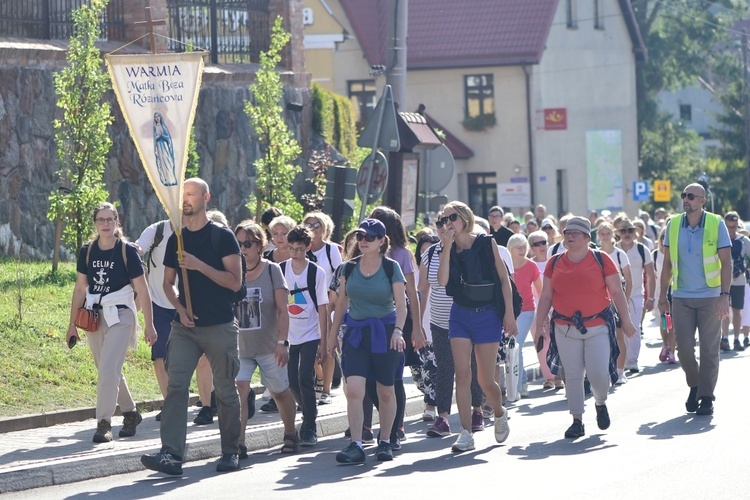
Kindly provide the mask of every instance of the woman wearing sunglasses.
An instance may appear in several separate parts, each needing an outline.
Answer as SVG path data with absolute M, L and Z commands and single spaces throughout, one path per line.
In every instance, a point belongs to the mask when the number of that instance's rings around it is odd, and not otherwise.
M 362 404 L 365 395 L 368 376 L 375 379 L 379 405 L 381 437 L 391 436 L 391 430 L 396 416 L 395 377 L 405 345 L 403 331 L 406 315 L 404 277 L 399 265 L 385 256 L 389 243 L 385 226 L 377 219 L 365 219 L 358 227 L 356 237 L 361 256 L 345 263 L 340 280 L 340 291 L 335 308 L 334 318 L 329 333 L 329 350 L 336 346 L 339 329 L 343 322 L 347 327 L 342 343 L 342 369 L 346 382 L 347 412 L 351 434 L 351 443 L 335 457 L 337 462 L 345 464 L 365 463 L 365 455 L 362 445 L 363 409 Z M 393 460 L 393 455 L 390 441 L 379 440 L 376 457 L 379 461 Z
M 627 254 L 621 249 L 615 246 L 615 235 L 614 226 L 607 222 L 602 222 L 597 228 L 597 237 L 601 246 L 601 250 L 609 255 L 617 265 L 624 285 L 625 296 L 629 298 L 632 287 L 632 281 L 630 261 Z M 617 311 L 616 320 L 616 335 L 618 347 L 621 350 L 617 360 L 617 367 L 618 379 L 615 384 L 620 386 L 628 381 L 624 371 L 627 354 L 627 348 L 619 311 Z
M 550 370 L 546 362 L 546 355 L 548 351 L 549 343 L 549 321 L 544 317 L 543 324 L 542 336 L 538 336 L 536 325 L 538 314 L 534 320 L 531 329 L 542 374 L 545 380 L 543 384 L 543 389 L 564 389 L 564 383 L 561 376 L 554 375 Z M 539 268 L 540 274 L 544 272 L 547 262 L 547 257 L 548 243 L 547 236 L 544 231 L 539 230 L 532 233 L 528 237 L 531 259 Z M 538 303 L 538 295 L 535 296 Z
M 475 353 L 478 381 L 486 396 L 487 403 L 495 412 L 494 435 L 498 443 L 504 442 L 509 435 L 507 411 L 503 408 L 501 390 L 495 379 L 495 368 L 499 346 L 504 334 L 515 337 L 517 328 L 513 313 L 512 292 L 508 271 L 491 236 L 474 233 L 474 215 L 470 208 L 462 202 L 454 201 L 445 206 L 441 221 L 446 229 L 441 236 L 441 241 L 446 250 L 440 256 L 438 283 L 446 288 L 446 293 L 453 298 L 449 321 L 449 334 L 456 375 L 456 400 L 462 428 L 458 438 L 452 447 L 452 451 L 461 452 L 474 449 L 474 439 L 472 433 L 471 392 L 471 351 Z M 499 312 L 495 287 L 502 286 L 503 313 Z
M 611 257 L 589 247 L 591 225 L 587 218 L 576 216 L 569 218 L 564 234 L 566 251 L 552 257 L 545 268 L 542 291 L 537 311 L 538 317 L 546 317 L 553 307 L 550 329 L 550 351 L 547 358 L 553 372 L 557 372 L 562 365 L 566 379 L 566 394 L 569 410 L 573 417 L 573 423 L 565 432 L 564 437 L 574 439 L 585 435 L 582 417 L 584 410 L 584 372 L 590 382 L 595 402 L 597 425 L 602 431 L 610 426 L 610 419 L 606 405 L 609 384 L 617 381 L 616 359 L 619 352 L 615 336 L 615 320 L 611 305 L 612 300 L 619 311 L 627 311 L 627 303 L 621 284 L 619 272 Z M 631 337 L 638 333 L 628 313 L 621 316 L 625 336 Z M 542 324 L 537 323 L 537 334 L 541 335 Z
M 288 303 L 289 291 L 279 265 L 262 258 L 262 253 L 267 241 L 265 232 L 259 225 L 249 221 L 243 221 L 235 229 L 235 234 L 246 263 L 245 281 L 248 296 L 235 306 L 235 316 L 239 324 L 239 335 L 238 339 L 240 366 L 236 381 L 241 403 L 241 422 L 246 422 L 248 417 L 248 399 L 252 374 L 258 367 L 262 384 L 268 389 L 279 411 L 284 427 L 284 441 L 281 453 L 293 453 L 297 451 L 299 441 L 295 427 L 296 404 L 289 387 L 287 364 L 289 359 L 289 345 L 288 338 L 289 322 Z M 247 449 L 245 439 L 245 424 L 241 427 L 239 459 L 247 458 Z

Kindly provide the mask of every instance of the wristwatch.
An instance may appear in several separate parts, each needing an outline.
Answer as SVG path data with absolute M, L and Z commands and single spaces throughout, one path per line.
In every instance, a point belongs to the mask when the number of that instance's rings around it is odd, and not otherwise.
M 730 292 L 726 292 L 722 291 L 721 293 L 720 291 L 720 296 L 730 296 Z
M 287 340 L 278 340 L 277 343 L 278 345 L 282 345 L 286 347 L 289 347 L 289 341 Z

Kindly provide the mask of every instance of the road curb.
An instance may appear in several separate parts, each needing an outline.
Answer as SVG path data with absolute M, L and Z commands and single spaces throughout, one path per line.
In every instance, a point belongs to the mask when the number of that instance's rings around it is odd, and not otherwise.
M 78 482 L 102 477 L 139 471 L 145 469 L 139 460 L 142 454 L 159 452 L 159 446 L 146 446 L 103 457 L 100 455 L 75 459 L 61 459 L 38 466 L 13 470 L 0 474 L 0 494 Z M 283 425 L 279 422 L 258 428 L 248 427 L 246 437 L 247 451 L 256 451 L 282 445 L 283 439 Z M 220 437 L 216 435 L 209 437 L 187 441 L 185 463 L 219 457 L 221 453 Z M 348 426 L 346 411 L 318 419 L 318 435 L 321 437 L 342 434 Z M 419 395 L 407 399 L 405 416 L 410 417 L 422 413 L 424 408 L 423 397 Z M 378 424 L 378 414 L 374 411 L 373 424 Z

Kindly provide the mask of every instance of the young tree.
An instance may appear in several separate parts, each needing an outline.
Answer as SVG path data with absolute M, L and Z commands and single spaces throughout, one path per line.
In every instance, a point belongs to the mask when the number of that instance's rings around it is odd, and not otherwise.
M 276 68 L 281 59 L 281 52 L 292 36 L 282 28 L 282 17 L 277 17 L 274 23 L 269 50 L 260 54 L 260 68 L 256 74 L 254 83 L 250 88 L 253 95 L 252 101 L 246 103 L 245 110 L 259 138 L 261 148 L 261 155 L 254 163 L 256 178 L 256 190 L 250 197 L 248 208 L 258 215 L 268 206 L 276 206 L 285 214 L 299 221 L 303 215 L 301 206 L 291 190 L 292 184 L 300 169 L 292 163 L 301 153 L 301 149 L 286 125 L 282 106 L 283 88 L 279 73 Z
M 61 188 L 50 194 L 48 218 L 57 223 L 53 271 L 58 268 L 60 239 L 67 248 L 75 250 L 80 247 L 91 226 L 90 213 L 95 206 L 107 199 L 108 194 L 102 179 L 107 155 L 112 143 L 106 128 L 112 121 L 110 105 L 103 100 L 103 95 L 110 87 L 110 80 L 103 66 L 100 52 L 94 44 L 100 35 L 102 18 L 107 5 L 107 0 L 92 0 L 73 11 L 74 34 L 70 41 L 67 58 L 68 66 L 55 74 L 54 79 L 55 90 L 58 97 L 57 104 L 63 112 L 62 119 L 54 119 L 55 139 L 57 150 L 58 174 Z

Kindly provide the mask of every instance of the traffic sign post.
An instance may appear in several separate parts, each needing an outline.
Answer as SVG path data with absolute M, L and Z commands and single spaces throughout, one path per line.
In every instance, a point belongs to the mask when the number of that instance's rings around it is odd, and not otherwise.
M 400 147 L 400 140 L 397 126 L 395 105 L 393 99 L 391 85 L 385 85 L 382 95 L 373 113 L 368 120 L 358 142 L 359 147 L 372 147 L 372 151 L 368 159 L 370 166 L 367 173 L 359 219 L 360 223 L 365 217 L 367 202 L 374 172 L 378 147 L 391 151 L 398 151 Z
M 334 230 L 332 235 L 333 241 L 340 241 L 343 217 L 350 217 L 354 215 L 354 199 L 356 188 L 357 171 L 353 168 L 338 166 L 332 166 L 327 169 L 326 176 L 326 197 L 324 206 L 324 210 L 331 215 L 334 225 Z
M 633 200 L 636 202 L 644 202 L 648 201 L 649 197 L 649 181 L 643 181 L 639 180 L 633 182 Z
M 654 194 L 653 196 L 654 202 L 671 202 L 671 182 L 668 180 L 654 180 Z

